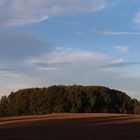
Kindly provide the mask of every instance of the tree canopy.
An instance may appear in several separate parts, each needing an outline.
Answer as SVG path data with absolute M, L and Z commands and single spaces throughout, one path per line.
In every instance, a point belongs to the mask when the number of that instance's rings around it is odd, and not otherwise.
M 135 99 L 130 98 L 126 93 L 104 87 L 98 86 L 77 86 L 79 85 L 65 86 L 62 85 L 56 86 L 57 85 L 46 88 L 37 88 L 23 89 L 16 92 L 12 92 L 9 96 L 3 96 L 0 101 L 0 116 L 30 115 L 34 115 L 43 114 L 63 112 L 80 113 L 120 113 L 133 114 L 140 113 L 140 102 Z

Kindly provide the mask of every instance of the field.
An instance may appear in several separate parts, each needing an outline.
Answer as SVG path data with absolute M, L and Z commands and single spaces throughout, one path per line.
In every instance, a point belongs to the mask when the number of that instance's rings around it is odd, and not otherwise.
M 45 115 L 33 116 L 11 117 L 0 118 L 0 140 L 140 140 L 140 115 L 133 115 L 111 114 L 66 114 L 60 113 L 62 114 L 53 114 Z

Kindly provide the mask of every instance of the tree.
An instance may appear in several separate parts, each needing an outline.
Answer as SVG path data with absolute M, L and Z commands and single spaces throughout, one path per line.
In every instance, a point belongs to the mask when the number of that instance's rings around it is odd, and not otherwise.
M 51 113 L 56 112 L 63 112 L 84 113 L 93 112 L 100 113 L 98 112 L 107 113 L 140 113 L 140 102 L 134 99 L 132 99 L 125 93 L 124 93 L 120 91 L 110 89 L 105 87 L 97 86 L 79 86 L 75 85 L 71 86 L 61 86 L 63 85 L 55 86 L 57 85 L 46 88 L 36 88 L 26 89 L 20 90 L 16 92 L 12 92 L 7 98 L 7 96 L 3 96 L 0 101 L 0 116 L 4 116 L 25 115 L 34 115 Z

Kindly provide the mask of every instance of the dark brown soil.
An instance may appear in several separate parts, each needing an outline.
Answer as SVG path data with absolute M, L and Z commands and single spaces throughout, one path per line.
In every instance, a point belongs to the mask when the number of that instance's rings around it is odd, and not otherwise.
M 0 118 L 0 140 L 140 140 L 140 116 L 138 115 L 132 115 L 110 114 L 51 114 L 49 115 L 32 116 L 14 117 L 4 118 Z

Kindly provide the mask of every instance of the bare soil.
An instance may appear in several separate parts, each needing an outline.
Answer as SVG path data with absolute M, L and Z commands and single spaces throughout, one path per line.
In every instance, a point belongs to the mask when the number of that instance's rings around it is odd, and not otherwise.
M 140 115 L 134 115 L 112 114 L 70 114 L 63 113 L 59 114 L 53 114 L 45 115 L 33 116 L 11 117 L 0 118 L 0 140 L 140 140 Z

